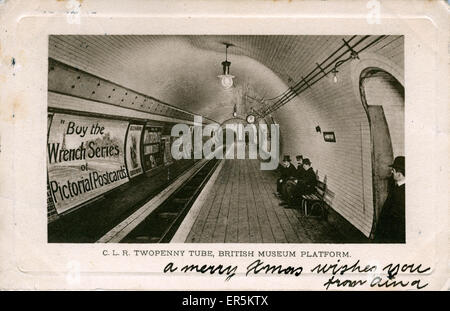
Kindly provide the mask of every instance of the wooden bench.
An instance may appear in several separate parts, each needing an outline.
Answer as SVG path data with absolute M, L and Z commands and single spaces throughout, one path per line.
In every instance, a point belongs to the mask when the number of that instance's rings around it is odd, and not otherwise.
M 327 191 L 327 187 L 326 183 L 327 177 L 325 176 L 323 181 L 320 181 L 318 177 L 314 193 L 305 195 L 302 195 L 302 207 L 304 211 L 305 216 L 311 216 L 320 218 L 323 217 L 324 213 L 325 206 L 325 202 L 324 198 Z M 312 215 L 308 215 L 308 208 L 310 209 Z

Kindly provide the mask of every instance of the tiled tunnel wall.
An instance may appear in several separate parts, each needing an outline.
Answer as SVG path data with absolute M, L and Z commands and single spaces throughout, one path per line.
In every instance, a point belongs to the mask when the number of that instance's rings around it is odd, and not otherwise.
M 321 179 L 327 176 L 327 184 L 333 197 L 329 199 L 329 205 L 338 213 L 367 237 L 371 234 L 373 222 L 372 167 L 371 158 L 370 130 L 367 116 L 361 101 L 359 90 L 359 71 L 356 77 L 353 71 L 354 64 L 361 63 L 367 58 L 374 57 L 389 64 L 395 64 L 395 71 L 403 76 L 404 48 L 404 38 L 400 36 L 390 36 L 360 53 L 360 59 L 339 66 L 338 83 L 333 83 L 329 75 L 302 93 L 271 116 L 280 124 L 282 148 L 281 152 L 294 156 L 298 153 L 310 158 Z M 309 51 L 305 57 L 298 57 L 304 46 L 292 45 L 297 39 L 293 37 L 284 37 L 288 54 L 279 56 L 275 62 L 269 61 L 263 52 L 266 46 L 256 54 L 255 58 L 274 72 L 287 86 L 293 84 L 289 80 L 297 81 L 301 80 L 301 68 L 308 69 L 328 56 L 335 47 L 342 43 L 340 37 L 320 41 L 320 38 L 302 38 L 310 43 L 305 49 Z M 117 81 L 111 77 L 119 78 L 121 73 L 112 70 L 110 64 L 91 64 L 90 59 L 94 56 L 104 62 L 122 62 L 130 49 L 125 46 L 117 53 L 108 46 L 98 46 L 95 51 L 91 51 L 92 47 L 83 46 L 88 40 L 79 40 L 70 44 L 56 37 L 51 37 L 50 44 L 49 56 L 70 65 L 79 64 L 78 68 L 87 71 L 90 65 L 98 69 L 99 76 Z M 170 107 L 156 101 L 141 94 L 128 92 L 124 89 L 117 93 L 112 92 L 113 84 L 104 86 L 95 79 L 86 79 L 90 93 L 84 93 L 81 97 L 97 101 L 100 95 L 103 101 L 133 109 L 142 109 L 154 114 L 167 114 L 177 118 L 184 118 L 183 111 L 174 111 Z M 72 83 L 52 78 L 49 72 L 49 88 L 62 89 L 76 96 L 77 87 L 72 88 Z M 315 129 L 318 124 L 323 131 L 335 131 L 336 143 L 325 142 L 321 133 L 317 133 Z M 385 109 L 386 119 L 398 119 L 400 115 L 396 109 Z M 388 129 L 398 138 L 404 134 L 402 124 L 397 122 L 396 128 Z M 401 153 L 404 148 L 398 139 L 393 138 L 393 148 L 396 155 Z M 280 68 L 274 68 L 281 63 L 287 68 L 288 76 L 280 75 Z M 100 58 L 99 54 L 101 49 L 110 51 Z M 277 82 L 273 79 L 265 82 L 270 85 Z
M 384 113 L 388 124 L 393 149 L 394 157 L 405 155 L 404 150 L 405 145 L 404 128 L 404 95 L 403 88 L 397 81 L 393 81 L 392 77 L 382 71 L 381 73 L 369 78 L 364 79 L 365 96 L 368 105 L 379 105 L 383 106 Z
M 344 64 L 339 70 L 337 83 L 332 82 L 331 75 L 324 78 L 273 114 L 279 123 L 283 142 L 283 153 L 292 155 L 301 154 L 311 159 L 313 168 L 319 172 L 320 180 L 327 176 L 327 185 L 334 194 L 330 206 L 366 236 L 369 237 L 373 222 L 373 205 L 370 130 L 367 116 L 361 101 L 360 95 L 354 90 L 359 90 L 359 76 L 353 77 L 350 64 Z M 397 37 L 388 43 L 384 42 L 375 45 L 360 55 L 361 60 L 374 55 L 387 63 L 395 63 L 403 72 L 403 37 Z M 403 125 L 403 117 L 398 114 L 396 109 L 385 109 L 386 118 L 399 120 L 397 127 L 388 129 L 394 132 L 397 137 L 404 136 Z M 322 132 L 327 131 L 335 131 L 336 143 L 325 142 L 322 134 L 315 131 L 316 126 L 320 126 Z M 396 140 L 392 140 L 397 154 L 404 154 L 403 145 Z M 379 93 L 384 101 L 387 93 Z M 391 91 L 388 87 L 387 94 Z

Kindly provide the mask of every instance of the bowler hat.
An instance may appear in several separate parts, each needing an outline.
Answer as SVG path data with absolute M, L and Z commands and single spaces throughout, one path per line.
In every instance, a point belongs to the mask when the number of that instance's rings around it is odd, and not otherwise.
M 302 159 L 303 159 L 303 156 L 301 155 L 297 155 L 296 158 L 297 160 Z
M 284 155 L 283 160 L 284 161 L 289 161 L 290 163 L 291 160 L 289 155 Z
M 311 163 L 309 159 L 308 158 L 304 158 L 303 160 L 303 164 L 307 165 L 311 165 Z
M 400 169 L 404 170 L 405 168 L 405 157 L 403 156 L 399 156 L 394 159 L 394 163 L 388 166 L 396 169 Z

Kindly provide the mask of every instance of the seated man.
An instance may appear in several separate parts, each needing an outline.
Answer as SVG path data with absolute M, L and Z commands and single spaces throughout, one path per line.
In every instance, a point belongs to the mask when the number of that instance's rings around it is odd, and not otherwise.
M 303 157 L 302 155 L 298 155 L 296 156 L 297 164 L 297 169 L 296 179 L 298 180 L 303 180 L 306 172 L 304 168 L 303 167 Z
M 281 164 L 281 167 L 279 168 L 281 177 L 277 179 L 277 194 L 280 198 L 285 196 L 285 192 L 283 191 L 284 185 L 290 177 L 291 177 L 295 176 L 296 172 L 294 165 L 291 162 L 289 155 L 285 155 Z
M 304 178 L 291 180 L 286 184 L 286 192 L 288 199 L 288 206 L 294 206 L 299 203 L 297 199 L 301 198 L 302 195 L 309 194 L 313 193 L 315 191 L 315 187 L 317 183 L 317 178 L 315 173 L 308 158 L 304 158 L 302 164 L 304 170 L 303 177 Z
M 301 155 L 297 155 L 296 158 L 297 166 L 296 170 L 296 174 L 293 176 L 289 177 L 287 181 L 284 185 L 283 188 L 284 188 L 283 191 L 285 191 L 285 189 L 288 183 L 287 182 L 289 181 L 293 181 L 297 184 L 299 180 L 303 180 L 304 178 L 305 172 L 306 172 L 303 167 L 303 156 Z
M 395 158 L 394 163 L 390 165 L 393 179 L 395 183 L 390 189 L 386 200 L 381 211 L 376 229 L 375 236 L 375 242 L 382 243 L 405 243 L 405 157 L 400 156 Z

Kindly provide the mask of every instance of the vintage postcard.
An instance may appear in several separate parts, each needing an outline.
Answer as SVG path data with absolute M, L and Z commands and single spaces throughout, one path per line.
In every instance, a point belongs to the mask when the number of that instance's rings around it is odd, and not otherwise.
M 32 4 L 24 1 L 0 0 L 0 115 L 0 289 L 268 290 L 449 290 L 448 158 L 448 5 L 443 1 L 172 1 L 170 7 L 161 1 L 39 1 Z

